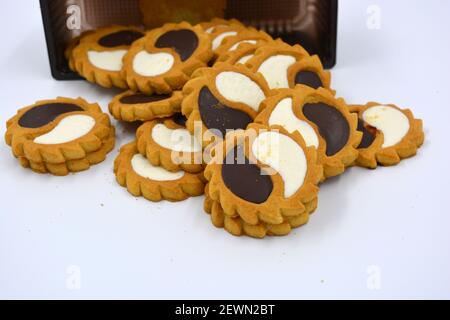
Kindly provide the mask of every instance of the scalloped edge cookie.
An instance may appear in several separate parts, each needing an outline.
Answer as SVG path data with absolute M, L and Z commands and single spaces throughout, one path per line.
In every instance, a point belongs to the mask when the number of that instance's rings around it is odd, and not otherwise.
M 200 144 L 200 150 L 197 152 L 177 152 L 162 146 L 155 141 L 152 136 L 152 129 L 158 124 L 162 124 L 170 129 L 187 129 L 180 125 L 179 125 L 169 118 L 170 119 L 157 120 L 146 122 L 137 129 L 136 134 L 137 147 L 139 152 L 148 159 L 151 164 L 155 166 L 161 166 L 167 170 L 174 172 L 182 170 L 191 173 L 198 173 L 204 170 L 202 159 L 203 154 Z
M 307 71 L 314 72 L 320 79 L 322 83 L 321 87 L 326 89 L 330 91 L 334 95 L 337 93 L 331 89 L 331 72 L 324 70 L 322 63 L 320 59 L 316 54 L 312 56 L 306 57 L 295 63 L 289 67 L 288 72 L 288 81 L 290 88 L 295 88 L 296 84 L 295 82 L 295 78 L 298 72 L 303 71 Z
M 368 125 L 374 133 L 374 139 L 371 145 L 366 148 L 358 148 L 359 154 L 355 162 L 357 166 L 373 169 L 377 168 L 378 164 L 384 166 L 390 166 L 397 165 L 401 160 L 412 157 L 417 154 L 417 150 L 423 145 L 425 137 L 423 129 L 423 123 L 421 119 L 416 119 L 410 109 L 402 109 L 393 104 L 382 104 L 375 102 L 370 102 L 365 105 L 350 105 L 349 110 L 353 113 L 357 114 L 359 119 L 364 125 L 364 121 L 362 118 L 362 114 L 369 108 L 377 106 L 387 106 L 396 109 L 405 115 L 409 122 L 409 128 L 407 132 L 399 142 L 392 146 L 383 148 L 384 135 L 382 131 Z
M 130 90 L 128 90 L 115 96 L 109 104 L 109 111 L 114 118 L 121 121 L 133 122 L 136 121 L 147 121 L 159 118 L 169 117 L 176 113 L 181 112 L 181 105 L 183 98 L 182 92 L 178 90 L 172 92 L 170 97 L 162 100 L 150 102 L 132 104 L 122 103 L 121 99 L 127 96 L 131 96 L 140 93 Z
M 69 174 L 88 170 L 93 165 L 99 164 L 105 160 L 107 155 L 115 146 L 115 128 L 111 126 L 110 135 L 103 143 L 100 149 L 91 153 L 86 154 L 86 158 L 75 160 L 69 160 L 63 163 L 51 164 L 53 163 L 37 162 L 31 161 L 24 157 L 19 157 L 19 162 L 23 168 L 28 168 L 37 173 L 46 174 L 46 173 L 58 176 L 65 176 Z
M 144 34 L 143 30 L 133 26 L 121 26 L 116 25 L 108 27 L 101 28 L 82 36 L 79 43 L 72 51 L 72 65 L 77 72 L 89 82 L 94 83 L 106 88 L 116 87 L 127 90 L 128 86 L 122 75 L 122 70 L 112 71 L 98 68 L 91 63 L 88 56 L 88 51 L 104 52 L 122 50 L 129 50 L 131 46 L 124 45 L 113 47 L 104 47 L 99 44 L 98 41 L 107 35 L 122 31 L 134 31 Z
M 169 181 L 156 181 L 145 178 L 137 174 L 132 168 L 131 161 L 134 155 L 139 154 L 137 149 L 136 142 L 132 142 L 121 147 L 120 152 L 114 163 L 114 170 L 117 182 L 122 186 L 127 188 L 128 192 L 137 197 L 142 196 L 150 201 L 157 202 L 164 200 L 175 202 L 184 200 L 190 197 L 198 196 L 204 194 L 204 184 L 202 174 L 195 174 L 185 173 L 181 179 Z
M 109 117 L 106 113 L 103 113 L 100 107 L 96 102 L 92 104 L 81 98 L 74 99 L 61 97 L 55 99 L 38 101 L 32 105 L 20 109 L 15 116 L 8 120 L 7 125 L 7 131 L 5 135 L 5 141 L 11 147 L 14 157 L 24 157 L 31 161 L 39 163 L 63 163 L 69 160 L 76 160 L 85 158 L 87 153 L 91 153 L 100 149 L 103 141 L 109 137 L 111 125 Z M 77 115 L 75 114 L 88 115 L 95 119 L 96 123 L 94 127 L 85 135 L 77 139 L 65 143 L 55 144 L 40 144 L 32 141 L 37 137 L 42 135 L 50 131 L 58 124 L 60 120 L 68 115 Z M 85 111 L 76 111 L 62 114 L 58 116 L 52 121 L 42 127 L 34 128 L 24 128 L 19 125 L 19 121 L 24 114 L 29 110 L 40 105 L 51 104 L 54 103 L 65 103 L 74 104 L 82 108 Z
M 203 134 L 209 130 L 202 122 L 198 104 L 198 100 L 200 92 L 203 87 L 207 86 L 216 98 L 230 107 L 243 111 L 249 115 L 253 120 L 261 110 L 261 102 L 258 113 L 249 106 L 241 102 L 236 102 L 225 99 L 219 92 L 216 87 L 216 76 L 221 73 L 229 71 L 239 73 L 244 75 L 250 79 L 258 85 L 264 94 L 266 98 L 272 93 L 262 75 L 253 73 L 248 69 L 242 65 L 233 65 L 225 63 L 220 63 L 211 68 L 206 68 L 198 69 L 192 76 L 192 78 L 183 88 L 184 99 L 182 103 L 182 114 L 187 117 L 186 128 L 200 140 L 205 148 L 212 142 L 220 140 L 218 136 L 212 135 L 208 137 Z M 202 123 L 201 132 L 195 127 L 195 123 Z
M 208 195 L 208 184 L 205 188 L 204 211 L 211 216 L 210 217 L 212 223 L 215 227 L 224 229 L 230 234 L 234 236 L 247 236 L 260 239 L 264 238 L 267 236 L 284 236 L 289 234 L 294 229 L 303 226 L 309 221 L 309 217 L 317 209 L 318 203 L 318 199 L 317 197 L 305 204 L 305 212 L 297 216 L 284 218 L 286 219 L 282 223 L 277 225 L 260 222 L 256 225 L 247 224 L 243 219 L 238 216 L 227 216 L 219 203 L 211 199 Z
M 247 130 L 239 130 L 231 135 L 227 135 L 226 139 L 216 146 L 223 152 L 215 152 L 213 160 L 207 166 L 204 173 L 205 178 L 209 181 L 208 185 L 209 197 L 220 204 L 227 216 L 238 216 L 249 225 L 256 225 L 260 222 L 277 225 L 283 223 L 285 219 L 295 217 L 306 212 L 306 204 L 316 198 L 319 190 L 318 185 L 322 178 L 323 174 L 322 166 L 317 163 L 317 156 L 315 148 L 311 147 L 306 147 L 305 143 L 299 133 L 289 134 L 285 129 L 280 126 L 273 126 L 269 127 L 253 123 L 248 126 Z M 262 203 L 258 204 L 249 202 L 234 194 L 226 185 L 222 176 L 222 164 L 231 149 L 243 143 L 247 146 L 251 146 L 254 138 L 252 135 L 256 131 L 259 133 L 270 131 L 276 131 L 290 138 L 301 147 L 306 157 L 307 169 L 302 186 L 289 198 L 285 198 L 282 193 L 284 189 L 284 183 L 279 173 L 270 176 L 273 183 L 273 189 L 267 199 Z M 255 164 L 261 168 L 268 167 L 263 165 L 260 161 L 256 161 Z M 249 150 L 244 150 L 247 158 L 252 159 L 251 155 Z
M 194 71 L 199 68 L 205 67 L 212 57 L 211 42 L 209 35 L 205 33 L 200 26 L 193 26 L 185 21 L 177 24 L 173 23 L 168 23 L 161 27 L 147 32 L 145 37 L 134 42 L 132 46 L 124 58 L 124 66 L 122 75 L 125 78 L 130 89 L 147 94 L 157 93 L 158 94 L 169 93 L 174 90 L 179 89 L 187 82 Z M 189 58 L 185 61 L 181 61 L 179 54 L 172 48 L 157 48 L 153 45 L 161 35 L 173 30 L 180 30 L 187 29 L 193 31 L 196 35 L 198 39 L 198 46 Z M 143 51 L 154 53 L 167 53 L 173 56 L 174 63 L 170 70 L 164 73 L 154 76 L 144 76 L 134 71 L 133 64 L 136 55 Z
M 286 98 L 293 98 L 293 104 L 296 108 L 292 110 L 299 119 L 307 122 L 314 130 L 319 140 L 318 152 L 317 159 L 319 164 L 323 165 L 324 179 L 333 177 L 342 174 L 347 167 L 351 166 L 358 156 L 358 152 L 356 148 L 361 141 L 362 135 L 357 129 L 357 117 L 349 112 L 348 107 L 342 98 L 336 99 L 327 89 L 321 88 L 316 90 L 302 85 L 298 85 L 293 89 L 278 89 L 276 94 L 270 97 L 263 102 L 263 110 L 254 121 L 267 126 L 273 111 L 280 101 Z M 326 142 L 320 134 L 319 130 L 316 124 L 306 118 L 303 114 L 299 112 L 299 106 L 303 107 L 305 103 L 316 103 L 323 102 L 335 108 L 342 114 L 349 124 L 349 138 L 345 146 L 338 152 L 332 156 L 326 156 Z

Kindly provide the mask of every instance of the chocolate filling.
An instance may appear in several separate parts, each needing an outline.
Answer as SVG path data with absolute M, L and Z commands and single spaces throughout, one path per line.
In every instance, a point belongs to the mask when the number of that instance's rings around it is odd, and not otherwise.
M 315 72 L 309 71 L 300 71 L 296 74 L 295 79 L 295 84 L 301 84 L 317 89 L 320 87 L 323 87 L 323 84 L 320 78 Z
M 167 32 L 159 37 L 155 43 L 155 47 L 160 48 L 171 48 L 179 54 L 181 61 L 185 61 L 191 56 L 198 46 L 198 38 L 196 34 L 192 31 L 188 29 L 182 29 L 180 30 L 174 30 Z
M 224 138 L 227 130 L 244 129 L 254 120 L 246 113 L 240 110 L 234 109 L 220 102 L 212 93 L 209 88 L 205 86 L 201 89 L 198 100 L 199 111 L 203 124 L 209 129 L 218 129 Z
M 249 202 L 260 204 L 266 201 L 270 195 L 273 189 L 273 183 L 269 175 L 261 175 L 261 169 L 256 165 L 251 163 L 244 155 L 242 146 L 236 147 L 227 154 L 225 163 L 222 166 L 222 178 L 227 188 L 237 196 Z M 239 161 L 246 162 L 241 164 Z
M 186 118 L 183 114 L 179 113 L 175 113 L 177 114 L 173 115 L 173 121 L 177 124 L 184 127 L 186 126 L 186 122 L 187 120 Z
M 78 111 L 85 111 L 79 106 L 74 104 L 68 103 L 51 103 L 37 106 L 29 110 L 22 115 L 18 122 L 21 127 L 28 128 L 38 128 L 43 126 L 53 121 L 57 117 L 62 114 Z
M 320 135 L 326 140 L 326 156 L 333 156 L 343 148 L 347 144 L 350 133 L 350 128 L 346 119 L 339 110 L 324 103 L 316 103 L 312 104 L 305 104 L 303 107 L 303 115 L 318 126 Z
M 170 98 L 171 96 L 170 94 L 154 95 L 147 95 L 140 93 L 130 95 L 121 97 L 120 102 L 124 104 L 138 104 L 149 103 L 164 100 Z
M 124 46 L 129 46 L 135 41 L 140 38 L 144 36 L 141 32 L 129 30 L 122 30 L 124 31 L 119 31 L 105 36 L 98 40 L 98 44 L 104 47 L 113 48 L 113 47 Z
M 367 148 L 371 146 L 375 139 L 375 133 L 370 130 L 366 128 L 365 124 L 363 120 L 358 118 L 358 125 L 357 130 L 363 133 L 362 139 L 360 144 L 357 149 L 360 149 Z M 376 130 L 375 128 L 374 131 Z

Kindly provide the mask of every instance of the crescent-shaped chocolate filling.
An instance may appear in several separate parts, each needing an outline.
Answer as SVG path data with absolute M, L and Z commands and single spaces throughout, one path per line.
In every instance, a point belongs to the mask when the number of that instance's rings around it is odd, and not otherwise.
M 144 36 L 143 33 L 137 31 L 129 30 L 122 30 L 124 31 L 120 31 L 113 33 L 109 34 L 103 37 L 98 40 L 98 44 L 104 47 L 111 48 L 126 45 L 126 46 L 130 46 L 133 42 Z
M 227 188 L 234 194 L 240 198 L 252 203 L 260 204 L 266 201 L 270 195 L 273 189 L 273 183 L 269 175 L 261 175 L 261 169 L 256 165 L 251 163 L 245 156 L 243 152 L 242 146 L 237 146 L 226 155 L 225 163 L 222 166 L 222 178 Z
M 160 48 L 171 48 L 179 54 L 181 61 L 187 60 L 194 52 L 198 46 L 198 38 L 196 34 L 192 31 L 188 29 L 182 29 L 180 30 L 175 30 L 169 31 L 160 36 L 155 43 L 155 47 Z
M 357 130 L 363 133 L 362 139 L 360 145 L 359 143 L 358 149 L 360 149 L 367 148 L 371 146 L 375 139 L 375 134 L 367 128 L 366 127 L 363 120 L 358 118 L 358 125 Z
M 186 125 L 186 121 L 187 121 L 186 117 L 182 114 L 181 113 L 177 113 L 172 117 L 174 122 L 179 125 L 185 127 Z
M 346 119 L 339 110 L 324 103 L 315 103 L 311 104 L 305 104 L 303 107 L 303 113 L 307 119 L 318 125 L 320 135 L 326 140 L 326 156 L 332 156 L 339 152 L 347 143 L 350 135 L 350 128 Z
M 124 96 L 120 98 L 120 102 L 124 104 L 136 104 L 149 103 L 164 100 L 170 98 L 171 96 L 170 94 L 154 95 L 147 95 L 140 93 Z
M 227 130 L 245 129 L 249 123 L 253 121 L 251 117 L 246 113 L 240 110 L 234 109 L 220 102 L 212 93 L 209 88 L 205 86 L 201 89 L 198 100 L 199 111 L 203 124 L 209 129 L 215 129 L 220 131 L 224 138 Z
M 313 88 L 317 89 L 324 86 L 320 78 L 315 72 L 309 71 L 300 71 L 296 74 L 295 79 L 295 84 L 302 84 Z
M 67 103 L 52 103 L 50 104 L 45 104 L 37 106 L 29 110 L 22 115 L 18 122 L 21 127 L 28 128 L 38 128 L 46 125 L 51 122 L 57 117 L 62 114 L 78 111 L 84 111 L 84 109 L 79 106 L 75 104 Z

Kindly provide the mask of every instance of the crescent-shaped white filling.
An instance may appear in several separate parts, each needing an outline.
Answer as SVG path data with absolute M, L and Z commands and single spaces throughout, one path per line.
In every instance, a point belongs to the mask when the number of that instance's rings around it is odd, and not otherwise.
M 226 71 L 219 73 L 216 77 L 216 87 L 220 94 L 226 99 L 230 101 L 244 103 L 256 111 L 258 111 L 260 104 L 265 98 L 265 94 L 257 83 L 245 75 L 234 71 Z
M 285 129 L 291 133 L 298 131 L 302 136 L 307 146 L 313 146 L 318 149 L 319 144 L 319 140 L 317 135 L 313 128 L 309 123 L 298 118 L 294 113 L 292 107 L 293 102 L 292 98 L 285 98 L 278 103 L 272 112 L 269 119 L 269 125 L 282 125 Z
M 247 43 L 251 44 L 255 44 L 258 42 L 255 40 L 243 40 L 241 41 L 240 41 L 236 43 L 231 47 L 230 47 L 229 51 L 233 51 L 237 49 L 238 48 L 240 44 Z
M 172 172 L 168 171 L 161 167 L 153 166 L 145 157 L 140 154 L 135 154 L 131 160 L 131 165 L 133 169 L 136 173 L 142 177 L 152 180 L 157 181 L 172 181 L 180 179 L 185 175 L 184 171 Z
M 95 125 L 95 119 L 90 116 L 76 114 L 78 115 L 70 115 L 62 119 L 52 130 L 47 133 L 37 137 L 33 140 L 35 143 L 42 144 L 57 144 L 66 143 L 77 139 L 85 135 L 90 132 Z
M 406 115 L 397 109 L 389 106 L 373 106 L 364 111 L 362 116 L 364 121 L 371 126 L 376 128 L 382 132 L 384 137 L 383 148 L 387 148 L 397 144 L 403 139 L 408 132 L 410 127 L 409 120 Z
M 288 88 L 289 86 L 287 76 L 287 72 L 289 67 L 297 61 L 293 56 L 287 55 L 274 55 L 265 60 L 260 66 L 257 71 L 261 73 L 264 77 L 268 83 L 271 89 L 280 88 Z
M 153 127 L 151 135 L 153 140 L 158 144 L 163 147 L 177 152 L 199 152 L 203 149 L 197 138 L 190 134 L 188 130 L 180 128 L 176 129 L 171 129 L 167 127 L 163 124 L 158 124 Z
M 212 26 L 206 29 L 205 32 L 210 34 L 210 33 L 214 32 L 215 29 L 219 27 L 224 27 L 227 25 L 214 25 L 216 26 Z
M 288 198 L 295 194 L 300 189 L 304 182 L 307 170 L 307 162 L 305 154 L 303 150 L 292 138 L 277 132 L 270 131 L 262 133 L 255 139 L 252 145 L 252 152 L 257 159 L 277 171 L 280 175 L 284 182 L 284 197 Z
M 244 64 L 254 56 L 253 54 L 248 54 L 250 55 L 246 55 L 240 58 L 236 63 L 237 64 Z
M 212 44 L 212 49 L 214 50 L 218 48 L 221 44 L 223 40 L 227 37 L 238 35 L 236 31 L 227 31 L 229 32 L 224 32 L 220 34 L 216 37 L 213 39 Z
M 127 52 L 127 50 L 117 50 L 115 51 L 105 51 L 101 52 L 95 51 L 88 51 L 87 53 L 88 59 L 91 64 L 97 68 L 104 70 L 111 71 L 121 71 L 123 64 L 122 60 L 124 56 Z
M 133 68 L 136 73 L 140 75 L 150 77 L 160 75 L 165 73 L 169 71 L 172 67 L 174 63 L 174 58 L 171 54 L 163 52 L 155 53 L 150 53 L 144 50 L 136 54 L 133 60 Z

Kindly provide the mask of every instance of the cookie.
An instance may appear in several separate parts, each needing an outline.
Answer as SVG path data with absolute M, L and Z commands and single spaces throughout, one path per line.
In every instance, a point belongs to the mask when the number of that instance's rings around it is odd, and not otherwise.
M 88 30 L 70 40 L 68 45 L 67 46 L 65 52 L 64 50 L 64 55 L 67 61 L 69 67 L 72 71 L 76 72 L 75 65 L 73 57 L 73 51 L 79 44 L 84 36 L 86 36 L 94 32 L 93 30 Z
M 246 28 L 236 34 L 237 35 L 225 37 L 215 51 L 216 56 L 217 54 L 218 60 L 222 56 L 237 50 L 242 44 L 249 44 L 257 46 L 273 41 L 272 37 L 264 31 L 259 31 L 253 28 Z
M 211 34 L 219 27 L 236 26 L 244 28 L 246 27 L 239 21 L 235 19 L 230 19 L 228 20 L 220 18 L 214 18 L 208 22 L 204 22 L 200 23 L 200 25 L 206 33 Z
M 260 111 L 261 102 L 269 95 L 269 89 L 264 79 L 261 75 L 253 73 L 242 65 L 233 65 L 222 63 L 210 68 L 205 68 L 197 70 L 190 81 L 183 88 L 184 99 L 182 103 L 182 113 L 188 118 L 186 125 L 187 129 L 206 145 L 217 139 L 222 139 L 228 131 L 238 129 L 245 129 L 254 119 Z
M 128 190 L 133 196 L 142 196 L 148 200 L 157 202 L 162 200 L 177 201 L 181 201 L 190 197 L 202 195 L 204 191 L 204 185 L 202 173 L 196 174 L 187 173 L 183 171 L 173 172 L 168 171 L 161 167 L 154 166 L 143 156 L 139 153 L 135 141 L 122 147 L 119 154 L 114 163 L 114 171 L 116 175 L 117 182 Z
M 213 32 L 210 33 L 212 43 L 211 45 L 214 52 L 214 58 L 215 60 L 218 56 L 218 52 L 217 51 L 219 47 L 223 44 L 225 39 L 229 37 L 233 37 L 238 35 L 241 32 L 243 32 L 247 30 L 244 26 L 235 24 L 232 24 L 224 26 L 219 26 L 215 27 Z
M 358 146 L 359 154 L 356 163 L 359 166 L 375 169 L 378 164 L 385 166 L 390 166 L 398 164 L 402 160 L 416 155 L 418 148 L 424 143 L 424 134 L 422 120 L 414 118 L 412 112 L 408 109 L 402 109 L 392 104 L 385 105 L 375 102 L 371 102 L 364 105 L 358 105 L 350 106 L 350 111 L 358 115 L 358 130 L 362 133 L 363 137 L 361 142 Z
M 292 66 L 297 62 L 309 56 L 308 52 L 298 44 L 293 46 L 289 45 L 278 39 L 278 40 L 269 43 L 257 49 L 253 57 L 246 62 L 246 66 L 254 72 L 259 72 L 264 76 L 271 89 L 288 88 L 292 86 L 289 80 L 295 78 L 295 76 L 290 68 Z
M 322 177 L 322 166 L 317 164 L 315 148 L 307 147 L 299 133 L 290 134 L 280 126 L 270 127 L 252 123 L 247 130 L 240 130 L 228 135 L 225 140 L 216 147 L 212 161 L 207 166 L 204 173 L 205 177 L 208 181 L 208 196 L 214 201 L 220 203 L 225 215 L 231 217 L 239 217 L 247 224 L 255 226 L 262 222 L 271 225 L 281 225 L 288 219 L 294 219 L 306 213 L 306 205 L 316 198 L 319 190 L 318 184 Z
M 72 160 L 77 160 L 85 158 L 87 154 L 97 151 L 102 147 L 103 142 L 110 136 L 111 126 L 108 114 L 102 112 L 98 104 L 91 104 L 80 98 L 74 99 L 60 97 L 56 99 L 39 101 L 32 105 L 19 110 L 17 114 L 7 122 L 7 131 L 5 135 L 6 143 L 12 147 L 14 157 L 23 157 L 32 162 L 57 164 Z
M 224 62 L 230 64 L 240 64 L 245 65 L 254 55 L 257 49 L 262 46 L 266 45 L 267 42 L 260 41 L 255 44 L 247 43 L 241 43 L 235 50 L 226 52 L 217 57 L 214 63 L 219 63 Z
M 346 167 L 351 166 L 358 156 L 357 148 L 363 135 L 357 129 L 357 118 L 355 114 L 351 114 L 343 99 L 337 99 L 327 90 L 321 88 L 317 90 L 298 84 L 294 89 L 279 89 L 276 94 L 263 102 L 262 111 L 254 121 L 265 125 L 279 125 L 291 132 L 299 132 L 305 141 L 307 146 L 314 147 L 317 151 L 318 164 L 323 165 L 325 179 L 344 173 Z
M 289 88 L 293 88 L 299 84 L 307 86 L 312 88 L 317 89 L 321 87 L 326 89 L 335 94 L 335 91 L 331 89 L 331 74 L 329 71 L 325 71 L 319 57 L 316 55 L 310 56 L 304 58 L 290 66 L 288 70 L 288 82 Z
M 168 94 L 158 94 L 148 95 L 130 90 L 128 90 L 114 97 L 109 106 L 110 113 L 118 120 L 130 122 L 139 121 L 147 121 L 159 118 L 169 117 L 181 111 L 181 103 L 183 99 L 182 91 L 174 91 Z
M 87 153 L 85 158 L 80 159 L 76 160 L 69 160 L 62 163 L 55 163 L 37 162 L 31 161 L 24 157 L 19 157 L 19 163 L 25 168 L 29 168 L 38 173 L 47 173 L 52 174 L 58 176 L 64 176 L 70 173 L 74 173 L 82 171 L 87 170 L 93 165 L 97 164 L 104 161 L 106 159 L 106 155 L 114 148 L 115 142 L 115 131 L 114 127 L 111 127 L 110 136 L 103 142 L 101 147 L 99 150 L 89 153 Z
M 129 88 L 126 82 L 122 75 L 123 63 L 123 59 L 133 42 L 145 35 L 139 28 L 134 27 L 116 26 L 112 26 L 96 30 L 82 37 L 79 44 L 73 50 L 72 57 L 75 70 L 88 81 L 107 88 L 116 87 L 124 89 Z
M 180 113 L 172 118 L 151 121 L 145 123 L 139 127 L 136 133 L 137 141 L 137 147 L 140 153 L 148 159 L 153 166 L 161 166 L 167 170 L 175 172 L 181 170 L 192 173 L 203 172 L 202 157 L 202 145 L 185 127 L 185 123 L 186 119 Z
M 245 235 L 256 238 L 263 238 L 267 236 L 283 236 L 288 234 L 295 228 L 297 228 L 307 223 L 309 219 L 309 215 L 313 213 L 316 209 L 318 204 L 318 199 L 317 197 L 305 204 L 305 212 L 297 216 L 285 218 L 284 222 L 276 225 L 260 222 L 255 225 L 250 225 L 237 215 L 238 216 L 227 216 L 224 211 L 219 202 L 213 200 L 208 196 L 209 188 L 207 184 L 205 190 L 204 211 L 210 215 L 213 225 L 218 228 L 224 228 L 226 231 L 235 236 L 241 236 Z
M 206 66 L 213 54 L 211 50 L 211 41 L 209 35 L 205 33 L 200 26 L 193 26 L 186 22 L 175 24 L 169 23 L 160 28 L 154 29 L 148 32 L 145 37 L 135 42 L 124 59 L 124 70 L 123 74 L 130 88 L 135 91 L 139 91 L 146 94 L 151 94 L 155 93 L 160 94 L 169 93 L 176 89 L 180 89 L 189 79 L 191 75 L 196 69 Z

